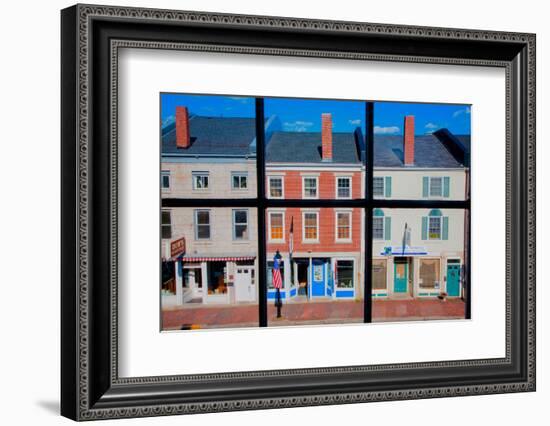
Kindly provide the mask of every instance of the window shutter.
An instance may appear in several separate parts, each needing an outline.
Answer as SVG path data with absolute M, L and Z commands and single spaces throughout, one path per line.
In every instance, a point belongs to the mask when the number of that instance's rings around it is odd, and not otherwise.
M 385 197 L 389 198 L 390 196 L 391 198 L 392 190 L 392 180 L 391 176 L 387 176 L 386 178 L 385 176 Z
M 391 240 L 391 217 L 385 217 L 384 231 L 385 233 L 384 239 L 387 240 Z
M 449 197 L 450 195 L 450 177 L 447 176 L 443 178 L 443 193 L 444 197 Z
M 422 217 L 422 240 L 427 240 L 428 224 L 428 217 Z
M 441 219 L 443 220 L 442 231 L 442 239 L 444 240 L 448 240 L 448 218 L 449 217 L 445 216 Z
M 424 178 L 423 176 L 423 184 L 422 195 L 424 198 L 428 197 L 429 189 L 429 178 L 425 176 Z

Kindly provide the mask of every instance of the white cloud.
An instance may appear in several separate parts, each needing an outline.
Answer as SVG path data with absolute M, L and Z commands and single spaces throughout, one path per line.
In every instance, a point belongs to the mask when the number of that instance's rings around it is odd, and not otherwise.
M 251 100 L 251 98 L 241 97 L 233 97 L 229 96 L 231 97 L 227 97 L 228 99 L 239 102 L 239 103 L 246 104 L 250 102 Z
M 356 119 L 352 120 L 348 120 L 349 124 L 357 126 L 361 125 L 361 119 Z
M 297 120 L 299 121 L 289 122 L 285 122 L 283 123 L 283 127 L 285 131 L 304 132 L 308 131 L 309 128 L 313 126 L 313 122 L 303 121 L 301 121 Z
M 453 114 L 453 118 L 456 118 L 463 114 L 469 114 L 471 113 L 471 109 L 470 107 L 466 107 L 466 108 L 461 109 L 454 112 Z
M 425 125 L 425 127 L 426 129 L 431 130 L 440 129 L 438 128 L 442 127 L 437 124 L 430 122 Z
M 387 126 L 389 127 L 374 126 L 373 130 L 375 134 L 396 134 L 400 132 L 400 128 L 397 126 Z

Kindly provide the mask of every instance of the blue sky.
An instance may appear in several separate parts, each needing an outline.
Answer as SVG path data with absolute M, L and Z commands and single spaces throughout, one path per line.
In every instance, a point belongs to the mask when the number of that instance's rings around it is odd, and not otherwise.
M 244 97 L 222 96 L 200 95 L 172 94 L 161 94 L 161 119 L 164 124 L 174 119 L 176 106 L 187 106 L 191 114 L 203 116 L 248 117 L 254 117 L 255 113 L 255 102 L 254 98 Z
M 403 130 L 404 116 L 409 115 L 415 115 L 415 134 L 421 134 L 430 133 L 441 128 L 446 128 L 455 134 L 470 134 L 471 124 L 471 110 L 470 105 L 443 104 L 402 103 L 392 102 L 375 102 L 374 114 L 375 120 L 375 126 L 374 130 L 376 134 L 402 134 Z
M 332 113 L 333 129 L 334 132 L 353 132 L 357 127 L 361 127 L 364 135 L 365 129 L 365 103 L 358 101 L 311 100 L 278 98 L 266 98 L 264 102 L 264 113 L 266 117 L 277 115 L 281 123 L 283 131 L 294 131 L 317 132 L 321 131 L 321 115 L 328 112 Z
M 320 100 L 313 100 L 278 98 L 265 98 L 265 117 L 277 115 L 284 131 L 320 132 L 322 112 L 331 112 L 333 120 L 333 132 L 349 132 L 360 126 L 365 134 L 365 103 L 360 101 Z M 426 134 L 445 127 L 455 134 L 470 134 L 470 105 L 382 102 L 375 102 L 374 117 L 374 130 L 376 134 L 402 135 L 404 115 L 415 115 L 415 134 Z M 255 113 L 254 98 L 226 96 L 171 94 L 161 94 L 161 120 L 166 124 L 173 120 L 176 105 L 187 106 L 192 114 L 203 116 L 253 117 Z

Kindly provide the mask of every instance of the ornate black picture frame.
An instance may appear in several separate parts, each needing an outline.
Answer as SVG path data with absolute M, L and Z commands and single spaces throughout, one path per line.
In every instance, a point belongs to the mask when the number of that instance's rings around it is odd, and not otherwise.
M 62 274 L 61 293 L 62 341 L 61 414 L 75 420 L 84 420 L 271 408 L 528 391 L 535 391 L 535 35 L 515 33 L 252 16 L 85 5 L 76 5 L 61 12 L 62 82 Z M 117 107 L 117 54 L 119 47 L 205 51 L 362 60 L 500 67 L 506 71 L 506 230 L 506 356 L 502 358 L 421 363 L 374 365 L 177 376 L 122 378 L 118 377 L 117 276 Z

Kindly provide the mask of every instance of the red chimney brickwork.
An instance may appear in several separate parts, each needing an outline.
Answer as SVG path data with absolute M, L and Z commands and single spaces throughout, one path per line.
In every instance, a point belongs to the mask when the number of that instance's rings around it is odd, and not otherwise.
M 176 109 L 176 144 L 177 148 L 187 149 L 190 145 L 189 115 L 187 107 L 177 106 Z
M 332 161 L 333 156 L 332 147 L 332 117 L 330 113 L 323 113 L 322 116 L 322 161 Z
M 405 116 L 404 127 L 403 145 L 404 159 L 404 165 L 414 165 L 414 153 L 415 135 L 414 116 Z

